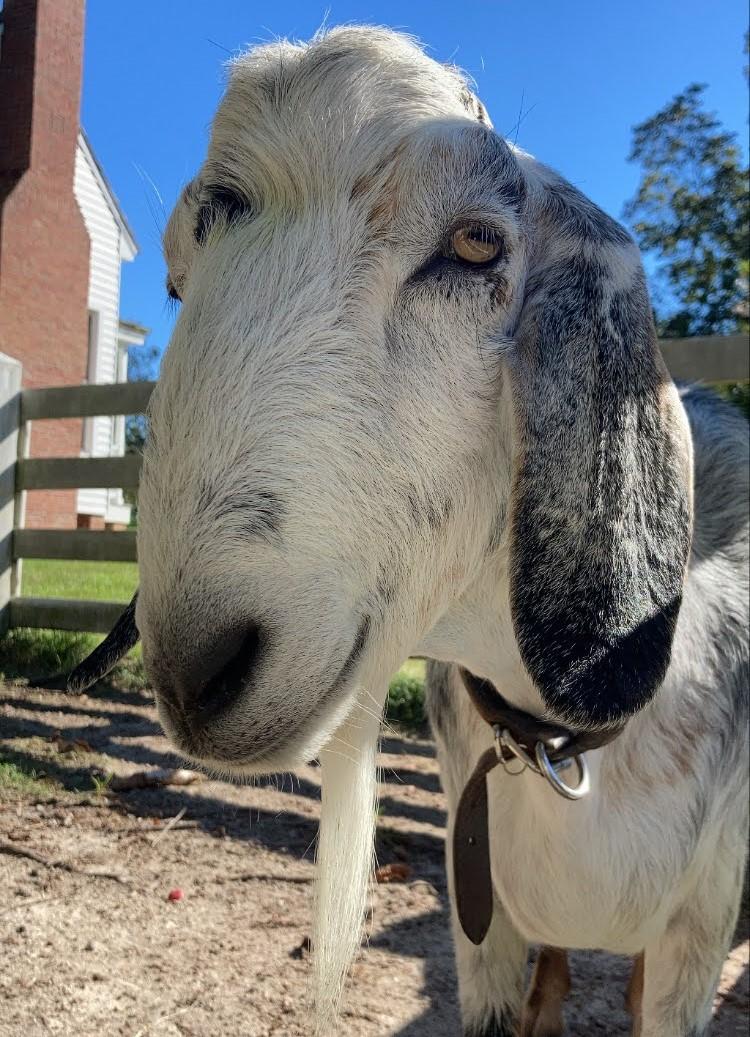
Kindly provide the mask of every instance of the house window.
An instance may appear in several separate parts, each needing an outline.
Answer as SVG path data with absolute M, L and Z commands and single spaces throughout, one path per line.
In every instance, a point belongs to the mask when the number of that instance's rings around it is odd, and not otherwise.
M 99 340 L 100 315 L 97 311 L 89 310 L 88 315 L 88 355 L 86 380 L 88 384 L 96 384 L 97 376 L 98 350 Z M 95 418 L 88 418 L 83 421 L 82 440 L 82 452 L 88 455 L 92 454 L 94 445 L 94 436 Z
M 126 420 L 123 414 L 112 418 L 112 447 L 114 456 L 122 456 L 125 452 L 125 442 Z M 117 353 L 116 382 L 121 383 L 127 382 L 128 368 L 128 346 L 119 341 Z

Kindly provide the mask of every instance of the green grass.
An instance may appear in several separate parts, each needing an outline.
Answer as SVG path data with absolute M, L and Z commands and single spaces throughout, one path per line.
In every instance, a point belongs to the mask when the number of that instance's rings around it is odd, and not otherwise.
M 137 563 L 117 562 L 63 561 L 43 559 L 28 559 L 23 561 L 21 592 L 23 596 L 40 597 L 54 597 L 129 602 L 138 584 Z
M 401 676 L 414 679 L 424 683 L 425 677 L 426 664 L 425 660 L 415 659 L 407 659 L 398 672 L 398 675 Z
M 18 763 L 8 758 L 4 758 L 0 754 L 0 792 L 9 791 L 37 797 L 50 795 L 55 789 L 55 785 L 34 769 L 22 766 Z
M 69 561 L 27 559 L 23 561 L 21 590 L 22 596 L 70 598 L 129 602 L 138 584 L 136 563 Z M 40 630 L 21 628 L 10 631 L 0 642 L 0 673 L 5 678 L 40 677 L 69 672 L 102 639 L 99 635 L 52 630 Z M 119 675 L 126 683 L 144 681 L 139 650 L 137 650 Z
M 56 675 L 69 673 L 77 663 L 84 659 L 102 639 L 102 635 L 42 629 L 19 628 L 9 631 L 0 641 L 0 679 L 14 680 L 25 678 L 31 682 Z M 113 671 L 107 679 L 122 689 L 146 687 L 147 682 L 143 666 L 140 644 L 136 646 Z
M 61 756 L 61 746 L 56 737 L 35 735 L 27 738 L 16 736 L 10 744 L 0 745 L 0 803 L 15 796 L 32 796 L 41 800 L 66 794 L 103 796 L 107 791 L 112 778 L 110 769 L 111 759 L 105 754 L 65 747 Z
M 713 387 L 728 400 L 737 406 L 744 414 L 750 420 L 750 382 L 747 381 L 741 382 L 730 382 L 714 383 Z
M 425 664 L 424 660 L 407 660 L 395 676 L 391 679 L 386 706 L 386 718 L 390 721 L 398 723 L 415 730 L 423 728 L 426 723 L 424 701 Z
M 63 631 L 19 628 L 10 631 L 0 642 L 0 677 L 12 679 L 23 677 L 33 678 L 68 672 L 102 639 L 98 635 Z

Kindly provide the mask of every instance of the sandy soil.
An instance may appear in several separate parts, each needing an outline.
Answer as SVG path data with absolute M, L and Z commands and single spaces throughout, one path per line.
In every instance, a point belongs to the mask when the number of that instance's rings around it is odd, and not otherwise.
M 47 776 L 50 787 L 0 793 L 0 937 L 0 1035 L 84 1037 L 295 1037 L 312 1034 L 308 992 L 310 965 L 305 943 L 310 931 L 310 884 L 319 795 L 319 772 L 314 766 L 249 788 L 205 780 L 193 786 L 92 793 L 92 776 L 175 765 L 146 693 L 108 689 L 79 698 L 12 685 L 0 689 L 0 746 L 4 755 Z M 374 888 L 369 942 L 354 966 L 346 1012 L 337 1033 L 367 1037 L 451 1037 L 460 1033 L 443 870 L 444 805 L 432 745 L 424 740 L 388 736 L 383 743 L 384 780 L 378 842 L 379 862 L 407 862 L 412 870 L 411 881 Z M 566 1007 L 569 1032 L 584 1037 L 630 1033 L 622 1002 L 630 963 L 602 954 L 573 955 L 574 991 Z M 715 1037 L 739 1037 L 748 1031 L 748 948 L 746 915 L 725 969 L 716 1006 Z M 126 880 L 62 870 L 7 852 L 9 846 L 67 862 L 79 869 L 115 871 Z M 185 892 L 179 903 L 166 899 L 174 887 Z M 179 823 L 165 831 L 165 821 L 179 815 Z

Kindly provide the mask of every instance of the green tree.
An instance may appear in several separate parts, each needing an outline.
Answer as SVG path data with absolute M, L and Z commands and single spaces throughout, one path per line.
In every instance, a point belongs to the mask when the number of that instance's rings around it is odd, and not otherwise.
M 669 337 L 732 332 L 748 327 L 748 291 L 747 270 L 750 206 L 747 169 L 733 134 L 723 130 L 715 114 L 705 110 L 704 85 L 692 84 L 653 116 L 634 127 L 630 160 L 643 166 L 643 176 L 635 196 L 625 205 L 625 214 L 643 251 L 652 253 L 659 263 L 654 283 L 659 334 Z
M 128 381 L 143 381 L 154 380 L 157 376 L 159 360 L 159 353 L 156 347 L 139 346 L 129 351 L 128 360 Z M 144 414 L 130 415 L 126 418 L 125 432 L 126 454 L 142 453 L 147 433 L 147 420 Z M 131 524 L 137 524 L 137 493 L 131 489 L 123 490 L 124 499 L 132 506 L 132 513 Z
M 158 376 L 159 352 L 155 346 L 139 346 L 130 350 L 128 356 L 128 381 L 133 382 L 154 380 Z M 126 420 L 126 453 L 134 453 L 141 452 L 144 446 L 147 427 L 145 415 L 130 415 Z

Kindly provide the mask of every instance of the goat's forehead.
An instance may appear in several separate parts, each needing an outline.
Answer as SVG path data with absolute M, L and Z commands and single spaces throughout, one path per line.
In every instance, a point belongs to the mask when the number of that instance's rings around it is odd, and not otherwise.
M 215 118 L 206 169 L 207 174 L 231 179 L 239 173 L 256 171 L 260 180 L 277 177 L 276 163 L 281 159 L 300 175 L 316 166 L 334 168 L 339 182 L 349 173 L 354 179 L 393 152 L 410 130 L 428 120 L 455 118 L 477 121 L 477 106 L 459 72 L 436 63 L 408 38 L 383 30 L 355 28 L 336 30 L 304 47 L 284 42 L 259 47 L 232 62 L 228 88 Z
M 299 106 L 315 115 L 324 115 L 327 110 L 356 110 L 360 116 L 382 111 L 384 104 L 396 112 L 416 106 L 433 115 L 458 110 L 474 111 L 463 74 L 455 67 L 442 65 L 431 58 L 409 37 L 384 29 L 353 27 L 336 29 L 304 46 L 282 41 L 253 49 L 233 61 L 230 67 L 230 92 L 254 95 L 256 103 L 293 110 Z

